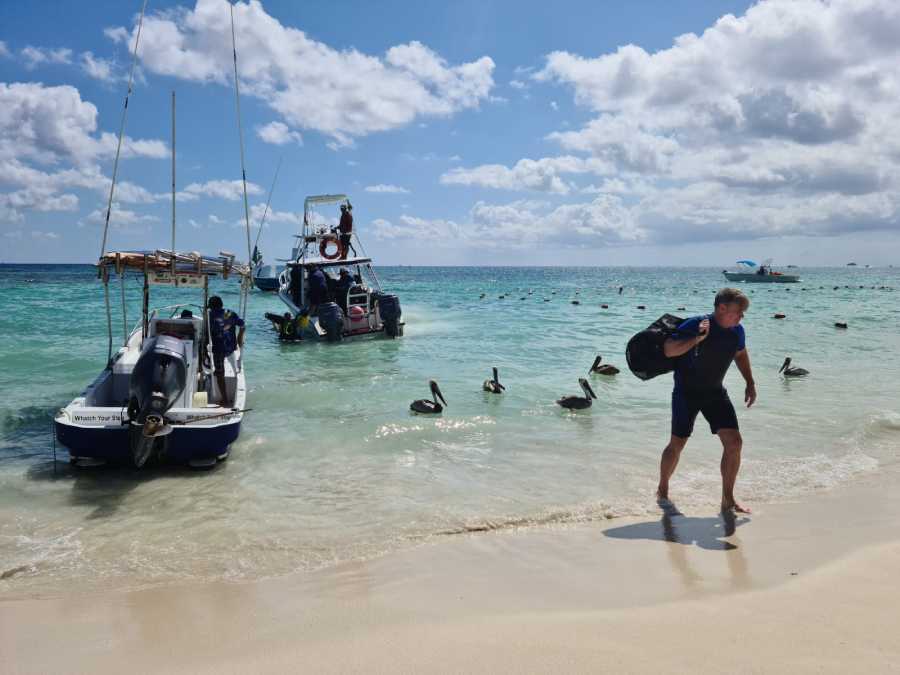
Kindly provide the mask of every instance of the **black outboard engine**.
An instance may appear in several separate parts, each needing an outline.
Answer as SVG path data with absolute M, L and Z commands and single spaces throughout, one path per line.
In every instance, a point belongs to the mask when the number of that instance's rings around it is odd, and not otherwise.
M 378 294 L 378 300 L 380 317 L 382 321 L 386 335 L 393 338 L 400 336 L 400 321 L 402 314 L 399 298 L 395 295 L 387 294 Z
M 153 452 L 157 439 L 171 432 L 171 427 L 165 423 L 165 415 L 185 389 L 187 374 L 187 360 L 184 342 L 176 338 L 160 335 L 146 341 L 130 378 L 128 414 L 131 422 L 130 435 L 132 456 L 135 467 L 141 468 Z
M 344 323 L 344 315 L 339 305 L 333 302 L 328 302 L 320 305 L 318 309 L 318 315 L 319 323 L 326 333 L 328 342 L 334 342 L 341 341 L 343 337 Z

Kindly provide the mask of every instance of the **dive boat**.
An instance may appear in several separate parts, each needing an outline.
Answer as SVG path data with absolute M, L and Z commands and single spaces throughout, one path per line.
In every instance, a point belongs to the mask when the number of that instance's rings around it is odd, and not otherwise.
M 755 262 L 748 260 L 743 260 L 737 261 L 737 269 L 733 271 L 723 270 L 724 275 L 728 281 L 751 283 L 795 283 L 800 281 L 800 276 L 793 274 L 786 274 L 782 272 L 774 270 L 771 265 L 771 259 L 768 259 L 758 266 Z
M 370 258 L 357 253 L 365 253 L 358 236 L 353 231 L 350 243 L 351 255 L 343 250 L 340 238 L 334 227 L 313 223 L 315 206 L 339 204 L 352 208 L 346 194 L 308 196 L 304 201 L 303 233 L 296 235 L 291 257 L 279 277 L 278 295 L 289 310 L 283 314 L 265 313 L 282 340 L 322 339 L 333 342 L 362 337 L 401 337 L 405 329 L 398 296 L 383 292 Z M 310 276 L 318 270 L 324 274 L 328 290 L 326 301 L 313 305 L 310 300 Z M 342 268 L 350 275 L 353 283 L 345 288 L 338 285 L 338 273 Z
M 207 311 L 210 277 L 237 275 L 242 281 L 242 292 L 246 294 L 249 267 L 235 263 L 230 253 L 214 257 L 160 250 L 136 252 L 109 252 L 98 263 L 101 278 L 107 287 L 115 274 L 123 284 L 128 275 L 143 275 L 142 317 L 116 353 L 110 355 L 107 366 L 85 390 L 57 413 L 54 421 L 56 440 L 68 449 L 73 463 L 86 465 L 107 462 L 131 464 L 139 468 L 152 459 L 187 463 L 193 466 L 211 466 L 228 456 L 229 446 L 238 437 L 246 404 L 246 385 L 240 346 L 235 353 L 235 363 L 224 359 L 226 393 L 219 390 L 213 371 L 210 319 Z M 150 289 L 156 286 L 191 290 L 202 293 L 202 304 L 181 304 L 150 310 Z M 233 402 L 228 408 L 220 404 L 225 400 Z
M 266 292 L 277 291 L 279 286 L 278 276 L 285 269 L 284 265 L 279 265 L 265 264 L 262 254 L 255 247 L 253 258 L 253 264 L 252 277 L 254 285 L 260 290 Z

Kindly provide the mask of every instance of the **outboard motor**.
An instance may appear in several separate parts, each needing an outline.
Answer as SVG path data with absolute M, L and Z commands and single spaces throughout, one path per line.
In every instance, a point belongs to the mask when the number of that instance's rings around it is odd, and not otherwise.
M 378 294 L 378 300 L 380 317 L 384 326 L 385 333 L 390 337 L 395 338 L 400 335 L 400 320 L 402 313 L 399 299 L 396 295 L 386 294 Z
M 344 316 L 340 306 L 333 302 L 328 302 L 320 305 L 318 309 L 318 315 L 319 323 L 326 333 L 328 342 L 334 342 L 341 341 L 343 337 L 344 321 Z
M 131 422 L 130 435 L 132 456 L 135 467 L 141 468 L 153 452 L 157 439 L 170 433 L 173 428 L 165 423 L 165 415 L 185 389 L 187 374 L 187 360 L 184 342 L 178 339 L 160 335 L 146 341 L 130 377 L 128 414 Z

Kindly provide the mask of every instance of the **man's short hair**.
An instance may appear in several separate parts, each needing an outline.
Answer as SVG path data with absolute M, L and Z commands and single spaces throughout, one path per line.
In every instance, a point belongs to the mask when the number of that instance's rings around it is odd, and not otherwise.
M 222 299 L 218 296 L 213 296 L 209 298 L 208 304 L 209 308 L 214 309 L 223 309 L 223 304 Z
M 722 288 L 717 294 L 715 298 L 714 305 L 716 307 L 723 304 L 738 304 L 742 312 L 748 309 L 750 302 L 749 298 L 740 290 L 733 288 Z

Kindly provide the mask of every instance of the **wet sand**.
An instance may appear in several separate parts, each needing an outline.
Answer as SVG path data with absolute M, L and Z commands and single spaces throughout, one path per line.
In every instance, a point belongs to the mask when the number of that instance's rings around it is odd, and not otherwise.
M 7 673 L 86 672 L 593 672 L 885 672 L 900 668 L 900 645 L 895 626 L 900 594 L 900 496 L 886 489 L 891 477 L 883 475 L 797 503 L 757 505 L 751 517 L 724 518 L 713 510 L 654 518 L 612 520 L 573 526 L 455 536 L 370 561 L 342 565 L 320 572 L 239 584 L 214 583 L 102 594 L 0 601 L 0 671 Z

